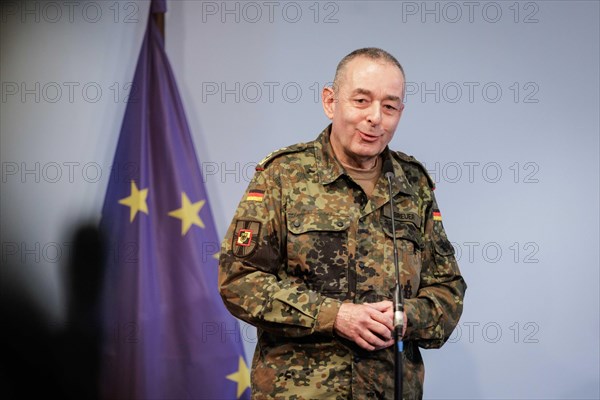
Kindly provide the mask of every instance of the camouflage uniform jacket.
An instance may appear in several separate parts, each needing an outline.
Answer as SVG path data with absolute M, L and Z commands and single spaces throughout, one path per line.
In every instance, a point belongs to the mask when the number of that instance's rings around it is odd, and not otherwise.
M 391 219 L 387 180 L 381 175 L 370 198 L 344 171 L 330 150 L 328 126 L 315 141 L 296 145 L 272 153 L 260 164 L 236 212 L 221 248 L 219 282 L 222 298 L 232 314 L 258 328 L 258 340 L 252 365 L 252 394 L 255 399 L 336 399 L 393 398 L 393 347 L 370 353 L 333 333 L 334 320 L 342 302 L 374 302 L 393 298 L 394 276 Z M 404 344 L 404 399 L 422 398 L 424 367 L 418 347 L 438 348 L 447 340 L 457 323 L 462 310 L 462 300 L 466 287 L 453 255 L 453 249 L 445 234 L 432 189 L 433 184 L 422 166 L 411 157 L 399 152 L 391 152 L 395 174 L 393 185 L 400 266 L 408 325 Z

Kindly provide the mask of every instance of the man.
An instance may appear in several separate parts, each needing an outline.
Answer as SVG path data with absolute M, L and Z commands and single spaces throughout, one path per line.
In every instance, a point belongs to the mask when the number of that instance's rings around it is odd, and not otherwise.
M 396 221 L 402 288 L 405 301 L 404 399 L 422 398 L 424 368 L 418 347 L 439 348 L 451 334 L 461 314 L 465 285 L 453 255 L 453 249 L 445 234 L 433 191 L 434 186 L 423 167 L 411 157 L 387 149 L 404 109 L 403 99 L 405 84 L 403 69 L 395 58 L 381 49 L 367 48 L 353 51 L 339 63 L 332 88 L 324 88 L 321 98 L 325 112 L 332 122 L 315 141 L 282 149 L 271 154 L 261 162 L 238 208 L 222 245 L 219 282 L 222 297 L 230 312 L 258 328 L 258 341 L 252 365 L 252 392 L 254 398 L 338 399 L 393 398 L 394 351 L 392 294 L 395 282 L 391 225 L 391 217 Z M 395 175 L 393 182 L 395 210 L 391 213 L 387 180 L 381 172 L 383 163 L 390 157 Z

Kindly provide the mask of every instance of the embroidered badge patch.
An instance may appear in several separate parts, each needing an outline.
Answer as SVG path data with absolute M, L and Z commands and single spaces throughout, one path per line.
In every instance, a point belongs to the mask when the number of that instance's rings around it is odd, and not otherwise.
M 251 230 L 244 229 L 240 229 L 237 240 L 236 245 L 241 246 L 250 246 L 252 237 L 253 234 Z
M 237 220 L 236 222 L 235 233 L 233 237 L 233 247 L 232 245 L 233 253 L 238 257 L 246 257 L 252 254 L 257 247 L 257 243 L 259 236 L 261 223 L 254 221 Z
M 263 200 L 264 196 L 264 191 L 260 190 L 251 190 L 248 194 L 246 198 L 247 201 L 256 201 L 260 202 Z
M 433 220 L 436 221 L 442 221 L 442 217 L 440 212 L 438 211 L 440 210 L 435 210 L 437 211 L 433 211 Z

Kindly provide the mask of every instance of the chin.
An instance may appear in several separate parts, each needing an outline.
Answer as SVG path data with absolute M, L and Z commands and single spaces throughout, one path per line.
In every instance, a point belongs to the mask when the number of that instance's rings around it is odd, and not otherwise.
M 365 146 L 360 146 L 360 147 L 356 149 L 355 154 L 356 154 L 362 157 L 373 157 L 377 156 L 382 152 L 385 147 L 381 148 L 379 146 L 376 148 L 371 147 L 373 146 L 368 146 L 368 148 L 365 148 Z

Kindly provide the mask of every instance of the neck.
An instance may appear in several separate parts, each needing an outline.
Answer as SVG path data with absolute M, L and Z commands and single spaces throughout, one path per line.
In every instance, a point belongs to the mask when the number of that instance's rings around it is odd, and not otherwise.
M 341 161 L 340 162 L 346 171 L 346 172 L 357 184 L 361 186 L 366 195 L 370 198 L 381 173 L 381 167 L 382 163 L 379 161 L 379 157 L 376 157 L 374 165 L 370 168 L 359 168 L 348 165 Z
M 375 168 L 378 163 L 379 155 L 373 156 L 367 156 L 363 157 L 351 156 L 338 149 L 335 143 L 331 140 L 330 145 L 333 152 L 338 161 L 345 166 L 349 166 L 356 169 L 363 170 L 371 170 Z

